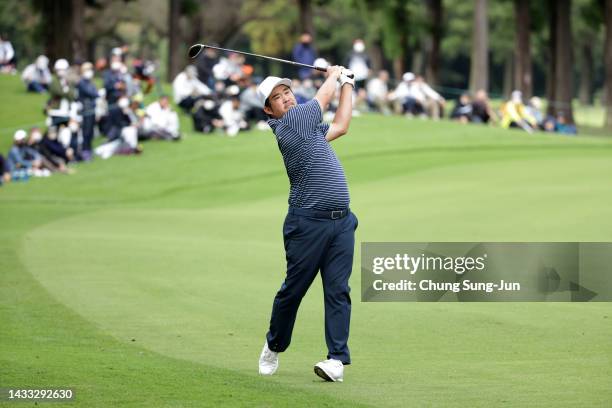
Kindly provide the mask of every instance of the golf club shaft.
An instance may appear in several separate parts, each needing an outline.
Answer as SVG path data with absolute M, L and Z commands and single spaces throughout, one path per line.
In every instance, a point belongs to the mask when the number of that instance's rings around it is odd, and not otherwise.
M 327 72 L 327 68 L 306 64 L 288 60 L 246 52 L 223 48 L 209 45 L 201 44 L 195 44 L 190 48 L 189 53 L 190 57 L 193 58 L 197 57 L 201 51 L 205 48 L 209 48 L 227 52 L 232 52 L 255 57 L 262 58 L 301 67 L 313 69 L 324 72 Z

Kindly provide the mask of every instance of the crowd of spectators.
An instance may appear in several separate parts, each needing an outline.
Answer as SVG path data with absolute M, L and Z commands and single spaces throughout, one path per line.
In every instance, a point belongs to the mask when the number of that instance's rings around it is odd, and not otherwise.
M 181 140 L 179 116 L 172 108 L 169 96 L 160 92 L 161 86 L 156 79 L 154 62 L 129 57 L 126 46 L 113 49 L 108 59 L 103 58 L 92 63 L 75 61 L 71 64 L 65 59 L 57 59 L 50 69 L 50 60 L 43 54 L 22 70 L 21 77 L 28 92 L 48 94 L 45 127 L 33 127 L 27 130 L 21 129 L 14 133 L 14 143 L 6 157 L 0 156 L 1 181 L 27 179 L 31 176 L 47 177 L 53 172 L 70 173 L 74 171 L 73 163 L 92 160 L 95 156 L 106 159 L 116 154 L 138 154 L 142 152 L 141 141 L 150 139 Z M 514 91 L 510 99 L 497 110 L 493 108 L 486 91 L 480 90 L 473 94 L 461 93 L 447 115 L 447 100 L 421 77 L 406 71 L 400 81 L 393 81 L 386 70 L 373 72 L 363 39 L 355 39 L 351 52 L 344 64 L 355 74 L 354 115 L 366 112 L 403 115 L 409 118 L 428 118 L 437 120 L 445 117 L 463 123 L 498 124 L 503 128 L 516 127 L 531 133 L 537 130 L 570 134 L 576 134 L 576 127 L 568 122 L 563 114 L 551 117 L 542 114 L 540 98 L 533 97 L 525 104 L 520 91 Z M 254 75 L 254 68 L 246 63 L 243 55 L 236 53 L 221 54 L 213 48 L 206 48 L 200 57 L 176 76 L 172 83 L 172 100 L 179 110 L 190 117 L 196 132 L 219 133 L 232 137 L 252 128 L 268 131 L 267 119 L 256 93 L 256 88 L 261 78 Z M 321 71 L 300 67 L 292 87 L 299 104 L 312 99 L 325 77 Z M 328 66 L 327 60 L 317 56 L 311 35 L 303 33 L 291 52 L 294 61 L 322 67 Z M 0 72 L 16 74 L 16 57 L 12 45 L 4 38 L 0 38 Z M 155 87 L 157 100 L 145 106 L 143 100 Z M 105 138 L 94 148 L 93 142 L 96 137 Z

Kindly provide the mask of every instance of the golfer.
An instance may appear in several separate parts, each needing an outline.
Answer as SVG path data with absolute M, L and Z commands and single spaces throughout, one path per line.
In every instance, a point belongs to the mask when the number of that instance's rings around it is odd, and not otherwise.
M 325 336 L 328 350 L 327 359 L 316 364 L 314 368 L 316 374 L 328 381 L 343 381 L 344 366 L 351 363 L 348 345 L 351 305 L 348 282 L 352 268 L 354 249 L 354 234 L 358 221 L 349 208 L 349 193 L 344 171 L 329 143 L 347 132 L 352 114 L 352 96 L 354 81 L 351 71 L 339 66 L 328 67 L 326 79 L 312 101 L 298 105 L 292 92 L 290 79 L 268 76 L 257 88 L 258 97 L 265 106 L 263 111 L 271 118 L 267 121 L 275 135 L 290 182 L 289 209 L 283 227 L 283 234 L 287 265 L 286 277 L 274 299 L 269 329 L 259 362 L 259 374 L 273 375 L 278 367 L 278 354 L 288 348 L 300 303 L 320 269 L 324 291 L 325 315 Z M 338 81 L 341 89 L 338 108 L 331 124 L 322 123 L 323 114 L 335 95 Z

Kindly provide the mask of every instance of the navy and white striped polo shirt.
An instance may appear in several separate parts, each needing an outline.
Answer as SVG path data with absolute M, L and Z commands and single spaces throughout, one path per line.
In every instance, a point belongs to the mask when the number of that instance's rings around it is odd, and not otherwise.
M 329 129 L 330 125 L 322 122 L 322 112 L 318 101 L 314 99 L 306 103 L 298 105 L 292 108 L 279 119 L 269 119 L 268 123 L 275 134 L 280 151 L 282 155 L 290 183 L 289 205 L 293 207 L 323 210 L 335 210 L 349 208 L 349 193 L 344 170 L 325 136 Z

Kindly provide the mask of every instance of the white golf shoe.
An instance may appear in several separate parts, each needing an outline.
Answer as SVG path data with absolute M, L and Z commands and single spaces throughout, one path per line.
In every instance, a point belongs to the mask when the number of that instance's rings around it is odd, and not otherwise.
M 267 340 L 265 343 L 259 359 L 259 374 L 264 375 L 271 375 L 275 373 L 278 368 L 278 353 L 271 350 L 268 347 Z
M 344 372 L 343 363 L 339 360 L 329 359 L 318 363 L 314 367 L 314 372 L 320 377 L 327 381 L 338 382 L 343 382 L 343 370 Z

